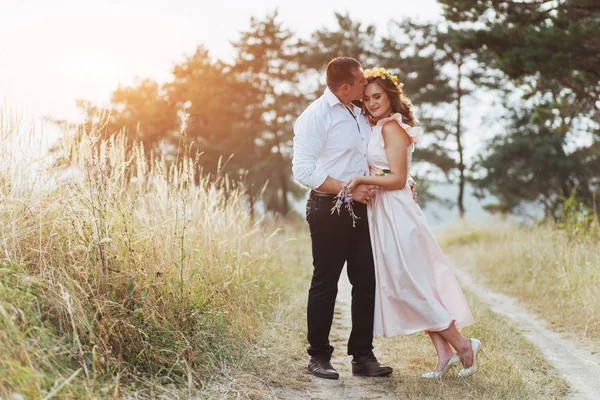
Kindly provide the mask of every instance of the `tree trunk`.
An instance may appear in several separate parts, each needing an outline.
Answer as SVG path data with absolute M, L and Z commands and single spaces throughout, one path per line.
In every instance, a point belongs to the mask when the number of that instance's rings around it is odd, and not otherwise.
M 282 169 L 280 177 L 282 194 L 282 207 L 281 209 L 284 216 L 289 212 L 288 195 L 287 181 L 287 177 L 285 173 L 285 170 Z
M 281 194 L 280 207 L 279 205 L 278 210 L 282 215 L 286 215 L 289 211 L 288 196 L 289 191 L 287 185 L 287 170 L 284 166 L 285 162 L 282 153 L 280 137 L 280 128 L 278 124 L 274 125 L 275 141 L 275 146 L 277 150 L 278 165 L 279 175 L 279 188 L 275 188 L 275 196 L 279 197 L 280 192 Z
M 255 217 L 255 202 L 254 189 L 254 185 L 252 184 L 251 183 L 248 192 L 249 199 L 250 217 L 251 223 L 254 223 Z
M 459 210 L 459 215 L 461 219 L 464 219 L 465 214 L 464 201 L 465 177 L 465 170 L 463 150 L 461 139 L 462 139 L 461 116 L 461 102 L 463 94 L 461 86 L 462 82 L 462 56 L 459 56 L 457 63 L 458 71 L 457 78 L 456 97 L 457 95 L 456 110 L 457 115 L 456 124 L 456 131 L 457 149 L 459 157 L 459 162 L 458 166 L 459 174 L 459 189 L 457 201 L 457 205 Z
M 283 167 L 285 163 L 283 156 L 281 152 L 281 144 L 277 133 L 277 145 L 279 161 L 280 169 L 279 167 L 280 173 L 280 185 L 282 198 L 281 199 L 281 213 L 285 216 L 289 212 L 288 195 L 288 191 L 287 182 L 288 178 L 287 173 L 287 169 Z

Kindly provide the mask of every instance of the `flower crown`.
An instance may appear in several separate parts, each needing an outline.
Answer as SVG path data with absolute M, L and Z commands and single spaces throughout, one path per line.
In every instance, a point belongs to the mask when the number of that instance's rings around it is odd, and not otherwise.
M 364 70 L 364 74 L 365 78 L 374 77 L 378 77 L 384 80 L 388 80 L 396 86 L 399 93 L 402 93 L 404 85 L 405 84 L 398 81 L 398 77 L 389 73 L 385 68 L 375 68 L 369 69 Z

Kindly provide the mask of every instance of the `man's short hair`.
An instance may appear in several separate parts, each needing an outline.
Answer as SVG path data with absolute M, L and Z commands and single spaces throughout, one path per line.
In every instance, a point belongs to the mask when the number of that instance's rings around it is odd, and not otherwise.
M 361 68 L 361 64 L 356 59 L 349 57 L 338 57 L 329 62 L 326 69 L 326 84 L 331 91 L 336 91 L 345 83 L 352 85 L 354 84 L 355 80 L 353 73 L 354 70 Z

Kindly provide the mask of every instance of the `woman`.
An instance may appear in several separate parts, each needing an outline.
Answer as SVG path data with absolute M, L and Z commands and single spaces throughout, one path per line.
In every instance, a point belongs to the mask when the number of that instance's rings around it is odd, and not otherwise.
M 346 184 L 349 190 L 360 184 L 378 185 L 382 188 L 368 205 L 368 216 L 377 282 L 375 310 L 374 332 L 386 336 L 426 331 L 430 336 L 437 353 L 438 361 L 435 371 L 423 374 L 423 378 L 439 378 L 462 361 L 463 367 L 458 376 L 465 377 L 478 371 L 478 354 L 482 346 L 480 340 L 464 338 L 458 329 L 471 325 L 474 321 L 461 289 L 433 235 L 420 208 L 413 199 L 410 188 L 406 184 L 409 172 L 414 144 L 422 139 L 422 131 L 413 115 L 411 101 L 402 94 L 403 84 L 381 67 L 364 71 L 369 84 L 365 87 L 363 104 L 373 126 L 367 152 L 371 176 L 354 178 Z

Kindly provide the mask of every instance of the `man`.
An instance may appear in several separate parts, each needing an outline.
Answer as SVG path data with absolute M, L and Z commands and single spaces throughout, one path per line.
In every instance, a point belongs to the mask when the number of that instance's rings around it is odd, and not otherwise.
M 308 368 L 313 375 L 324 378 L 338 379 L 339 375 L 330 362 L 333 349 L 329 341 L 339 277 L 345 262 L 352 289 L 352 329 L 348 343 L 348 354 L 353 356 L 352 369 L 354 375 L 374 377 L 387 376 L 393 372 L 392 367 L 382 366 L 372 352 L 375 285 L 374 266 L 367 217 L 366 205 L 378 188 L 370 185 L 360 185 L 352 190 L 353 208 L 358 219 L 354 228 L 352 218 L 345 209 L 339 215 L 331 212 L 335 195 L 341 191 L 344 183 L 352 177 L 369 173 L 366 155 L 371 128 L 366 117 L 352 101 L 363 99 L 363 90 L 367 83 L 360 63 L 352 58 L 342 57 L 331 60 L 326 69 L 327 88 L 322 96 L 311 104 L 298 118 L 294 127 L 293 173 L 296 180 L 311 189 L 306 212 L 311 237 L 314 269 L 309 294 L 307 312 L 309 345 L 307 350 L 310 357 Z

